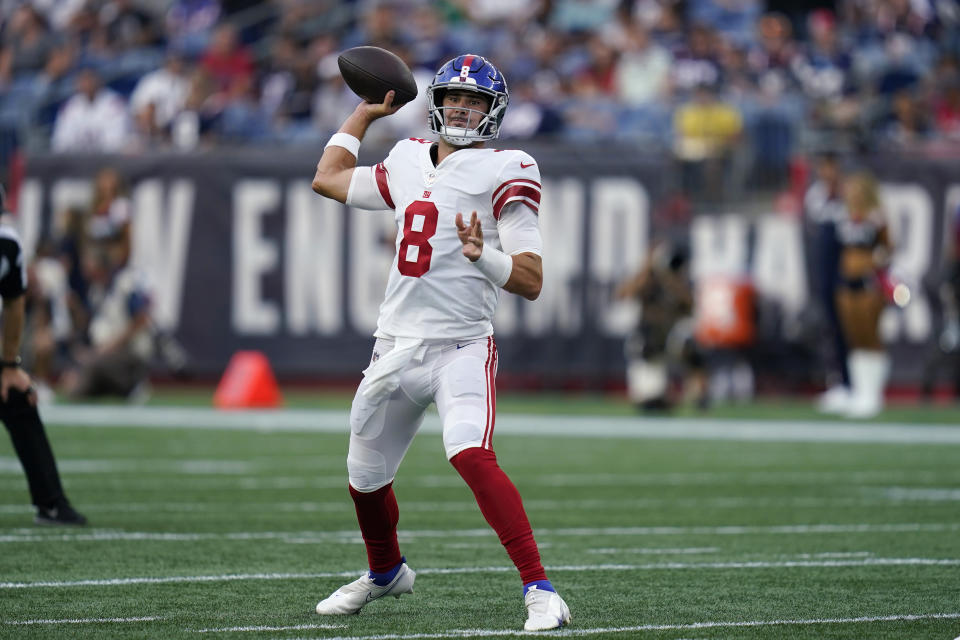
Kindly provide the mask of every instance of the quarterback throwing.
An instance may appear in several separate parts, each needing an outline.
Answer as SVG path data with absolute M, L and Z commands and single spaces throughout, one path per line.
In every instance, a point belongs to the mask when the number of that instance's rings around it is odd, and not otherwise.
M 501 289 L 535 300 L 542 286 L 541 242 L 538 221 L 541 187 L 536 161 L 525 152 L 487 149 L 484 143 L 497 137 L 509 100 L 506 80 L 496 67 L 480 55 L 461 55 L 443 64 L 427 90 L 428 118 L 437 142 L 414 138 L 399 141 L 379 165 L 356 167 L 360 143 L 371 121 L 396 113 L 391 90 L 381 104 L 361 103 L 328 142 L 317 168 L 312 187 L 317 193 L 360 209 L 393 210 L 397 226 L 396 251 L 379 316 L 373 355 L 351 406 L 348 463 L 349 485 L 371 570 L 317 604 L 318 614 L 352 614 L 376 598 L 412 593 L 415 574 L 401 554 L 397 538 L 399 508 L 391 485 L 429 405 L 435 402 L 443 425 L 443 440 L 447 458 L 474 493 L 480 509 L 520 573 L 527 615 L 525 631 L 559 628 L 570 620 L 570 611 L 547 578 L 518 491 L 499 466 L 493 448 L 497 354 L 492 322 Z

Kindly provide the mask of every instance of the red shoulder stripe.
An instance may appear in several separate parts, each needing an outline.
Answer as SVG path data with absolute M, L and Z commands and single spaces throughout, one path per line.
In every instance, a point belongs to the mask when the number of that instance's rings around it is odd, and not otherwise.
M 383 163 L 381 162 L 376 165 L 375 170 L 377 185 L 381 195 L 386 203 L 391 209 L 396 208 L 390 194 L 387 177 L 388 173 Z

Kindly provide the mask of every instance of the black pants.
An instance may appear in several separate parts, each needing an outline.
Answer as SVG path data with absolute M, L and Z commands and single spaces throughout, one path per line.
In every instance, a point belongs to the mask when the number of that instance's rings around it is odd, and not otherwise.
M 36 407 L 30 405 L 25 394 L 15 389 L 9 389 L 7 402 L 0 402 L 0 418 L 9 432 L 15 450 L 25 472 L 33 504 L 42 507 L 50 507 L 64 498 L 64 494 L 52 450 L 46 437 L 44 427 Z

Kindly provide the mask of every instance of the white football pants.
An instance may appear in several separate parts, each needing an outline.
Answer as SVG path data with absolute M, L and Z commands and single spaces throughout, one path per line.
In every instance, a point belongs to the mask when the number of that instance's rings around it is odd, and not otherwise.
M 362 394 L 367 383 L 366 377 L 361 383 L 353 400 L 350 418 L 351 431 L 347 463 L 350 485 L 360 492 L 372 492 L 392 482 L 399 466 L 422 422 L 425 411 L 435 401 L 443 428 L 443 442 L 448 460 L 471 446 L 491 449 L 495 415 L 495 379 L 497 367 L 497 350 L 492 336 L 458 343 L 426 345 L 401 372 L 399 387 L 383 400 L 373 401 Z M 382 357 L 393 348 L 393 340 L 376 339 L 373 360 Z

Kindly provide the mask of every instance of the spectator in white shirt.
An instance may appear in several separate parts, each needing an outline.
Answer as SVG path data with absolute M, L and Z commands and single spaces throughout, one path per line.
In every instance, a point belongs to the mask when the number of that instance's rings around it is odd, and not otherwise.
M 133 125 L 144 142 L 169 139 L 171 122 L 183 110 L 190 86 L 190 82 L 182 54 L 175 49 L 171 49 L 163 67 L 144 76 L 137 84 L 130 98 L 130 113 Z
M 80 70 L 76 81 L 77 93 L 66 101 L 60 110 L 55 122 L 52 140 L 53 151 L 74 152 L 116 152 L 122 150 L 127 143 L 129 129 L 126 105 L 123 99 L 118 94 L 107 88 L 102 87 L 101 79 L 97 71 L 90 67 Z

